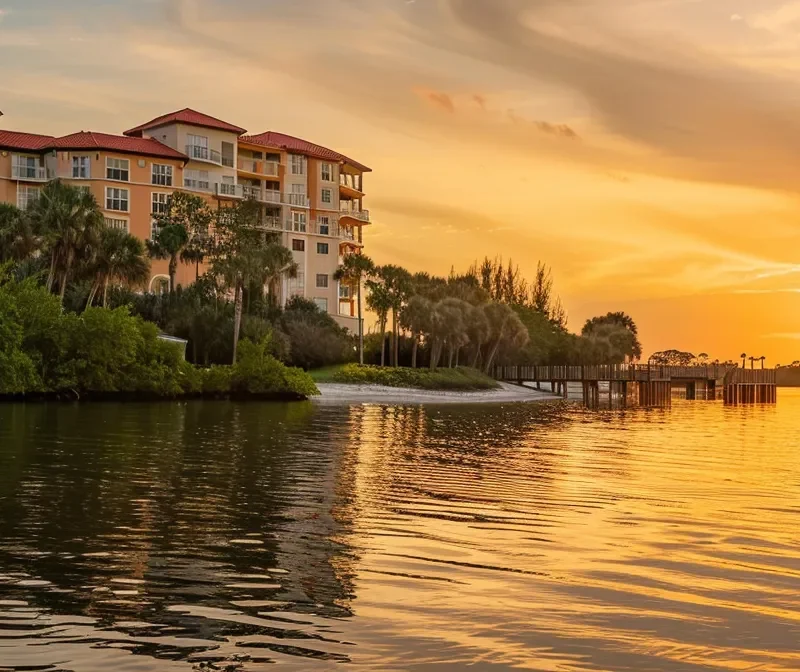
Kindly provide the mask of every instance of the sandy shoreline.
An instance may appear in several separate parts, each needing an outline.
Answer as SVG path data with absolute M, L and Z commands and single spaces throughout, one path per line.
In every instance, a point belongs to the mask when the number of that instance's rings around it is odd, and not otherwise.
M 501 383 L 501 388 L 496 390 L 469 392 L 431 391 L 371 385 L 317 384 L 322 395 L 312 399 L 317 403 L 346 404 L 439 404 L 516 403 L 552 401 L 560 401 L 560 397 L 544 392 L 508 384 Z

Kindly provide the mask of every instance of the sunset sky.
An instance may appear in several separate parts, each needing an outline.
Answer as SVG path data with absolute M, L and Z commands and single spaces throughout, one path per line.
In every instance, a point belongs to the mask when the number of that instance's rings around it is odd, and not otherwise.
M 379 262 L 442 273 L 484 255 L 510 257 L 531 275 L 540 259 L 550 264 L 574 330 L 590 315 L 624 309 L 638 321 L 646 352 L 675 347 L 726 359 L 743 352 L 786 364 L 800 355 L 800 1 L 777 0 L 0 0 L 0 128 L 58 134 L 82 130 L 119 132 L 162 113 L 189 106 L 258 132 L 277 129 L 339 150 L 375 169 L 364 181 L 375 225 L 367 231 L 367 253 Z

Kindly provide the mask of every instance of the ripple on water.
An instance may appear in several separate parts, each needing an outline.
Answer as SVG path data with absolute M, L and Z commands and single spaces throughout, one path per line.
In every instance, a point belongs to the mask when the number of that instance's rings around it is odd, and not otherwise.
M 595 414 L 562 407 L 352 407 L 217 403 L 0 406 L 0 670 L 161 671 L 210 670 L 330 670 L 349 662 L 370 670 L 507 669 L 616 672 L 761 669 L 776 672 L 800 670 L 800 554 L 796 524 L 800 491 L 800 395 L 787 393 L 777 408 L 727 408 L 715 403 L 676 403 L 671 410 Z

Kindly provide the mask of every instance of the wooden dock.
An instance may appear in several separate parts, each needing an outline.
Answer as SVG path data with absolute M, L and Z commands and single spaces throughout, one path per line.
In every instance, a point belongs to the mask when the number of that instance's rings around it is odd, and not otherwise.
M 568 398 L 569 384 L 581 384 L 584 403 L 590 407 L 600 406 L 601 384 L 611 406 L 616 399 L 621 406 L 634 405 L 662 407 L 671 405 L 674 388 L 684 389 L 688 400 L 721 398 L 728 404 L 777 403 L 776 371 L 772 369 L 750 370 L 714 364 L 706 366 L 662 366 L 631 364 L 618 365 L 554 366 L 500 366 L 495 369 L 495 378 L 502 381 L 526 386 L 532 383 L 539 389 L 546 383 L 554 393 Z

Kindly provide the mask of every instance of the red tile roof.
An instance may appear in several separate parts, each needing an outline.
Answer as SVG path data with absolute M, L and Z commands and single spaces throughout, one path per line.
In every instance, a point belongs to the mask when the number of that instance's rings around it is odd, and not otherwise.
M 124 132 L 125 136 L 141 136 L 145 130 L 161 126 L 172 123 L 181 123 L 226 131 L 240 135 L 244 134 L 247 130 L 194 110 L 187 108 L 182 110 L 160 116 L 146 123 Z
M 51 136 L 27 133 L 0 130 L 0 147 L 28 151 L 39 151 L 43 150 L 55 139 Z
M 342 162 L 355 167 L 365 172 L 371 172 L 371 169 L 335 151 L 295 137 L 280 133 L 269 131 L 258 135 L 246 136 L 241 136 L 240 141 L 272 148 L 277 148 L 285 151 L 303 154 L 316 158 L 336 162 Z
M 138 138 L 83 131 L 58 138 L 52 139 L 47 148 L 65 150 L 102 150 L 182 160 L 188 162 L 188 157 L 156 140 L 148 138 Z

